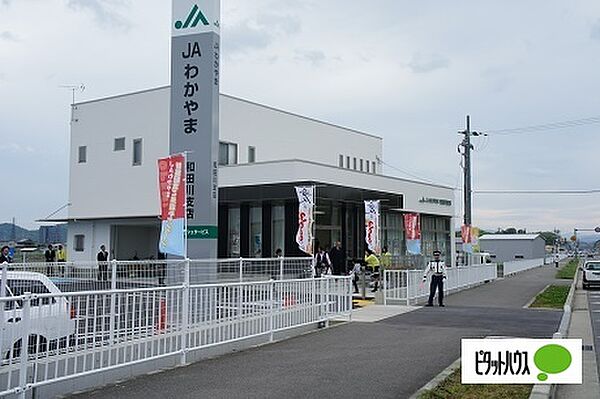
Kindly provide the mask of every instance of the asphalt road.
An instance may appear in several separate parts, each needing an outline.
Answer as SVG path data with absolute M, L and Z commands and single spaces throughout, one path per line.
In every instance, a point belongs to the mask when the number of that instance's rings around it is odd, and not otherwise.
M 524 305 L 547 285 L 554 282 L 555 268 L 546 266 L 448 297 L 445 308 L 424 308 L 375 323 L 350 323 L 274 344 L 197 363 L 190 366 L 139 378 L 92 392 L 86 393 L 73 398 L 110 398 L 147 399 L 171 397 L 184 398 L 328 398 L 332 397 L 349 398 L 407 398 L 460 356 L 460 338 L 495 335 L 531 337 L 550 337 L 557 328 L 562 312 L 523 309 Z

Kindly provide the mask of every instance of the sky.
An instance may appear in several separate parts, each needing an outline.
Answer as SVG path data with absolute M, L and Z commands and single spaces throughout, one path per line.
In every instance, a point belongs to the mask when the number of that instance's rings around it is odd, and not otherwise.
M 471 115 L 472 129 L 490 134 L 474 140 L 473 165 L 474 190 L 507 190 L 599 189 L 598 163 L 600 143 L 599 124 L 508 135 L 493 134 L 498 130 L 600 116 L 600 2 L 593 0 L 466 1 L 338 0 L 221 0 L 222 51 L 221 92 L 384 137 L 385 174 L 404 177 L 413 176 L 458 188 L 462 187 L 460 159 L 457 149 L 467 114 Z M 18 225 L 35 229 L 36 222 L 68 202 L 68 160 L 71 90 L 59 86 L 84 83 L 85 91 L 76 93 L 77 102 L 169 84 L 171 1 L 162 0 L 0 0 L 0 169 L 4 178 L 0 198 L 0 223 L 15 217 Z M 600 195 L 506 195 L 474 194 L 474 224 L 489 230 L 511 227 L 525 228 L 529 231 L 559 229 L 564 232 L 600 225 Z M 461 192 L 456 191 L 457 216 L 462 215 Z

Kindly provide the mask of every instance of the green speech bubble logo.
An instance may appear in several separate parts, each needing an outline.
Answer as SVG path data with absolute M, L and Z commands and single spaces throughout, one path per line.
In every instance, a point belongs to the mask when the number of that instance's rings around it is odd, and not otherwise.
M 546 381 L 549 376 L 545 373 L 552 374 L 560 373 L 568 369 L 572 361 L 572 357 L 569 351 L 562 346 L 555 344 L 550 344 L 543 347 L 536 351 L 534 358 L 534 362 L 538 369 L 542 371 L 537 377 L 539 381 Z

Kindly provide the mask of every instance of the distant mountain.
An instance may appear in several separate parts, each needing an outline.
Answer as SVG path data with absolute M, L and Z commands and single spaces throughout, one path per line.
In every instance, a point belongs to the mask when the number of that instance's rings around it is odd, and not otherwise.
M 28 230 L 16 225 L 14 229 L 14 238 L 13 235 L 13 225 L 10 223 L 2 223 L 0 226 L 0 242 L 6 242 L 14 240 L 17 241 L 24 239 L 29 239 L 38 242 L 38 230 Z
M 0 226 L 0 242 L 8 242 L 13 240 L 17 241 L 25 239 L 28 239 L 41 244 L 51 243 L 66 242 L 67 234 L 67 230 L 66 225 L 47 226 L 43 226 L 35 230 L 28 230 L 17 225 L 14 226 L 14 238 L 13 235 L 13 225 L 10 223 L 2 223 Z

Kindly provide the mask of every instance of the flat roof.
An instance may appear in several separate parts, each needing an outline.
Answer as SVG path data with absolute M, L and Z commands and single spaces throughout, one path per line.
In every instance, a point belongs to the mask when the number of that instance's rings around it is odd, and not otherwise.
M 220 168 L 234 169 L 237 168 L 249 168 L 264 165 L 274 165 L 286 163 L 301 163 L 320 167 L 338 171 L 340 173 L 348 173 L 357 174 L 363 176 L 369 176 L 386 179 L 393 181 L 416 184 L 432 187 L 447 189 L 454 191 L 453 187 L 444 185 L 426 182 L 418 180 L 413 180 L 392 176 L 385 175 L 377 173 L 372 173 L 351 169 L 341 167 L 312 161 L 297 159 L 289 159 L 285 160 L 278 160 L 258 162 L 220 166 Z M 319 177 L 315 177 L 314 180 L 318 181 Z
M 332 123 L 309 117 L 295 113 L 270 106 L 249 100 L 220 92 L 220 96 L 229 98 L 274 111 L 306 120 L 317 123 L 345 130 L 357 134 L 362 135 L 380 140 L 384 139 L 380 136 L 355 129 Z M 109 96 L 75 103 L 74 102 L 73 106 L 83 105 L 92 103 L 105 101 L 150 92 L 169 89 L 171 85 L 166 85 L 158 87 Z
M 488 234 L 480 237 L 479 240 L 533 240 L 540 236 L 540 234 Z

